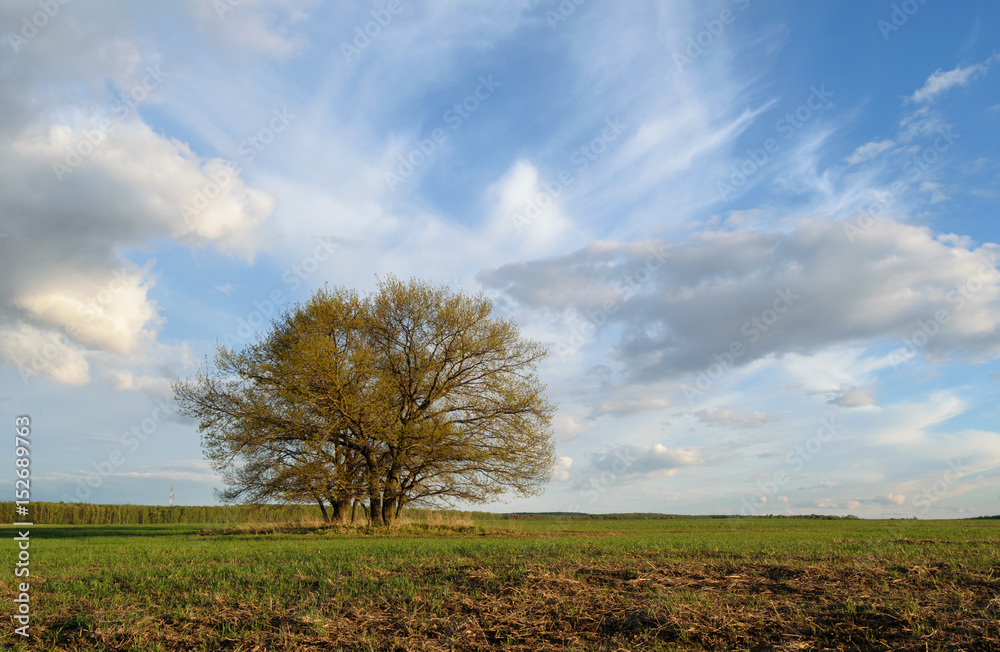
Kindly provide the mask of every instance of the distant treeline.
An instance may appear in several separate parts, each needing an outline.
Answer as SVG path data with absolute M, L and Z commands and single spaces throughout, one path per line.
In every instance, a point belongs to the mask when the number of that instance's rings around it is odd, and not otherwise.
M 708 518 L 721 519 L 739 519 L 743 518 L 762 519 L 782 518 L 789 519 L 854 520 L 860 518 L 853 515 L 838 516 L 834 515 L 755 515 L 751 516 L 737 515 L 685 515 L 654 513 L 624 513 L 602 514 L 590 514 L 575 512 L 532 512 L 530 513 L 514 513 L 494 515 L 493 519 L 497 517 L 510 519 L 529 520 L 565 519 L 570 520 L 639 520 L 662 519 L 704 519 Z
M 317 505 L 279 504 L 214 506 L 160 506 L 46 502 L 31 502 L 28 515 L 15 515 L 15 502 L 0 502 L 0 524 L 26 521 L 46 525 L 90 524 L 125 525 L 152 524 L 215 524 L 311 522 L 323 520 L 323 516 Z M 401 516 L 415 520 L 424 520 L 433 512 L 441 514 L 439 510 L 404 508 Z M 477 520 L 498 519 L 500 515 L 483 512 L 455 512 L 466 518 Z M 359 513 L 359 524 L 365 524 L 364 515 Z
M 115 505 L 80 503 L 32 502 L 27 517 L 15 515 L 15 502 L 2 502 L 0 506 L 0 524 L 28 520 L 38 524 L 107 524 L 111 525 L 191 523 L 221 524 L 228 523 L 278 523 L 322 520 L 322 514 L 316 505 L 285 504 L 202 506 L 179 506 Z M 706 518 L 704 516 L 694 516 L 652 513 L 591 514 L 575 512 L 497 513 L 474 511 L 461 513 L 472 520 L 617 520 Z M 435 510 L 404 508 L 402 516 L 421 521 Z M 364 524 L 363 511 L 358 511 Z
M 68 524 L 97 524 L 120 525 L 147 524 L 188 524 L 275 523 L 320 521 L 324 517 L 316 505 L 281 504 L 210 506 L 184 506 L 108 505 L 81 503 L 34 502 L 30 504 L 28 516 L 16 515 L 14 502 L 0 502 L 0 523 L 30 521 L 39 524 L 63 525 Z M 591 514 L 576 512 L 497 513 L 473 511 L 460 513 L 463 517 L 475 520 L 618 520 L 740 518 L 763 519 L 767 518 L 839 520 L 859 518 L 852 515 L 772 515 L 750 516 L 728 515 L 685 515 L 654 513 Z M 401 516 L 415 520 L 423 520 L 439 510 L 405 508 Z M 1000 518 L 1000 516 L 983 516 L 975 518 Z M 360 523 L 365 523 L 362 515 Z
M 488 514 L 488 518 L 495 518 L 519 520 L 547 520 L 556 519 L 579 520 L 635 520 L 707 518 L 703 516 L 695 516 L 654 513 L 625 513 L 603 514 L 590 514 L 579 512 L 531 512 L 527 513 Z
M 113 525 L 189 523 L 255 523 L 318 520 L 323 517 L 316 505 L 206 506 L 180 506 L 108 505 L 80 503 L 31 502 L 28 516 L 15 515 L 15 504 L 11 502 L 0 503 L 0 522 L 10 523 L 28 520 L 36 524 L 106 524 Z

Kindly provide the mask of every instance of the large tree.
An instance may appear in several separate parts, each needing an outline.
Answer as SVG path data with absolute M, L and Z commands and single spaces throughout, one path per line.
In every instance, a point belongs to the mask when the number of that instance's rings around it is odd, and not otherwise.
M 207 364 L 194 378 L 174 384 L 181 410 L 199 419 L 206 454 L 230 486 L 222 497 L 255 501 L 274 499 L 326 502 L 334 506 L 335 518 L 341 518 L 350 499 L 366 501 L 371 523 L 391 525 L 405 504 L 444 505 L 456 500 L 482 502 L 509 491 L 525 495 L 537 493 L 550 476 L 554 455 L 549 425 L 555 408 L 546 399 L 535 369 L 547 352 L 538 343 L 523 339 L 513 321 L 493 316 L 491 302 L 483 295 L 471 296 L 414 279 L 406 283 L 392 277 L 379 282 L 376 292 L 364 298 L 348 288 L 320 289 L 309 301 L 286 310 L 267 334 L 240 352 L 220 347 L 213 366 Z

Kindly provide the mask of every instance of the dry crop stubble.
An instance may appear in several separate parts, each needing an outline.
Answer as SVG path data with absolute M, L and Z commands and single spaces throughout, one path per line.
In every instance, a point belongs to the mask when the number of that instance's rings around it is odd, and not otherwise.
M 433 526 L 392 535 L 294 525 L 252 529 L 215 528 L 205 537 L 197 532 L 205 526 L 140 526 L 103 531 L 100 527 L 54 527 L 38 530 L 37 625 L 30 647 L 4 632 L 0 643 L 14 650 L 234 649 L 456 650 L 656 649 L 666 650 L 779 649 L 991 650 L 1000 648 L 1000 524 L 996 521 L 916 522 L 875 557 L 870 546 L 881 537 L 884 523 L 857 521 L 748 520 L 739 538 L 720 519 L 575 522 L 552 533 L 545 522 L 520 521 L 518 531 L 479 523 L 465 532 L 460 516 L 457 529 Z M 3 603 L 10 606 L 12 586 L 3 584 Z

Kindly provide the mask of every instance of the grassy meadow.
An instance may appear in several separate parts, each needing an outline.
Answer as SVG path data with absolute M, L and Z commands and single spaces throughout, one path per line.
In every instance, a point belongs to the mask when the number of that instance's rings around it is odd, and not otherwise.
M 490 520 L 429 514 L 388 534 L 310 524 L 193 525 L 189 524 L 32 526 L 31 531 L 31 640 L 15 635 L 10 623 L 0 635 L 0 648 L 9 650 L 797 650 L 1000 650 L 1000 520 L 898 521 L 750 519 L 603 520 Z M 16 594 L 11 570 L 2 575 L 3 612 L 12 615 Z M 3 527 L 10 569 L 16 558 L 15 528 Z

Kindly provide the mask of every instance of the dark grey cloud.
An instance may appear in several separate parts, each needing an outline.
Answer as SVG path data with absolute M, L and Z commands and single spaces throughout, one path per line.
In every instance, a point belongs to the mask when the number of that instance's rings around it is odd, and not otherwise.
M 614 328 L 621 332 L 612 354 L 634 382 L 681 378 L 704 371 L 716 362 L 744 365 L 764 357 L 793 353 L 810 354 L 835 344 L 886 342 L 911 347 L 910 352 L 938 360 L 951 356 L 980 360 L 1000 356 L 1000 274 L 996 269 L 1000 247 L 993 243 L 975 247 L 948 235 L 937 236 L 929 229 L 886 219 L 875 220 L 864 232 L 847 234 L 841 222 L 806 218 L 774 230 L 704 231 L 682 241 L 598 242 L 564 256 L 506 265 L 480 273 L 479 279 L 485 286 L 529 309 L 576 310 L 599 328 Z

